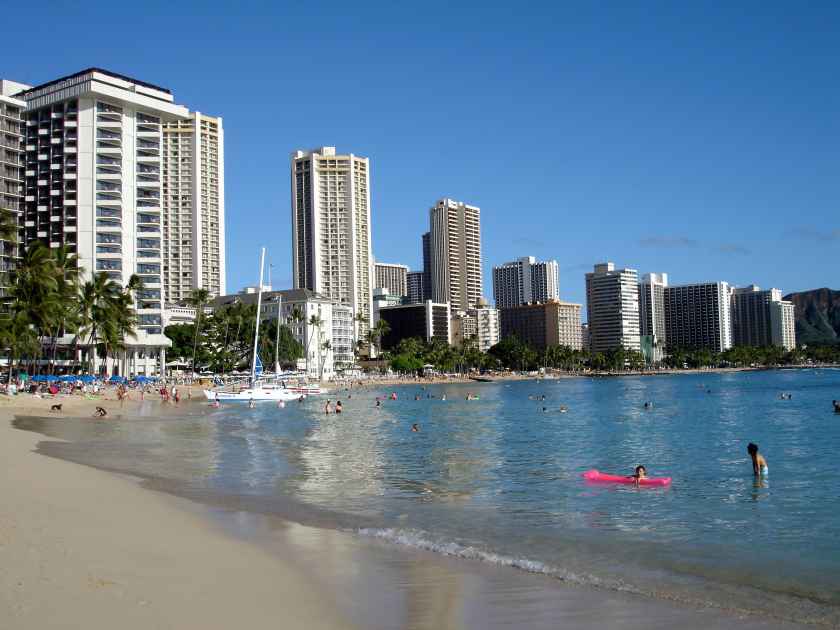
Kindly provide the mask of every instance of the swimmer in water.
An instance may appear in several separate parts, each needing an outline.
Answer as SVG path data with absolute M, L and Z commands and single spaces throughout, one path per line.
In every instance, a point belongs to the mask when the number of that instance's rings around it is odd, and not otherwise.
M 377 398 L 376 401 L 375 407 L 377 408 L 381 408 L 381 402 L 379 398 Z
M 411 428 L 411 432 L 419 432 L 420 430 L 418 424 L 414 423 L 416 424 L 412 424 Z
M 767 475 L 769 471 L 767 463 L 764 457 L 759 453 L 759 446 L 753 443 L 749 443 L 747 449 L 748 453 L 752 460 L 754 475 L 757 476 L 762 476 Z
M 331 400 L 327 400 L 324 409 L 324 413 L 329 415 L 332 411 L 331 404 Z
M 339 399 L 336 403 L 335 408 L 335 413 L 338 414 L 342 413 L 342 404 L 340 400 Z
M 249 408 L 253 409 L 254 408 L 256 407 L 256 403 L 254 399 L 252 397 L 249 401 Z
M 634 480 L 634 484 L 638 487 L 640 484 L 641 480 L 646 479 L 646 469 L 644 465 L 640 465 L 635 468 L 634 475 L 631 476 Z

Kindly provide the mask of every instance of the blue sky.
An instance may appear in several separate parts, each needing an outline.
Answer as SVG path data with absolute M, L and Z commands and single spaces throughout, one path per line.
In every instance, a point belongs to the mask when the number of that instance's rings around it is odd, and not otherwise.
M 449 6 L 445 3 L 102 3 L 91 1 L 72 5 L 48 1 L 35 20 L 23 6 L 18 17 L 26 24 L 19 55 L 3 55 L 1 77 L 34 84 L 95 65 L 171 88 L 179 104 L 225 118 L 228 289 L 255 283 L 259 245 L 268 246 L 277 286 L 291 284 L 288 158 L 291 150 L 326 145 L 372 158 L 374 252 L 378 260 L 420 267 L 420 234 L 428 228 L 428 208 L 443 195 L 481 206 L 486 295 L 492 296 L 491 266 L 526 254 L 560 261 L 562 298 L 584 302 L 584 271 L 604 259 L 645 272 L 667 271 L 673 283 L 712 280 L 780 287 L 784 292 L 827 286 L 839 289 L 840 217 L 838 186 L 840 170 L 840 6 L 829 3 L 718 3 L 564 3 Z

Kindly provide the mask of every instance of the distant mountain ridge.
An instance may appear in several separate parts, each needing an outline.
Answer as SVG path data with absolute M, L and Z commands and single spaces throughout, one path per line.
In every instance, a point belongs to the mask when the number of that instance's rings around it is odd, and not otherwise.
M 833 290 L 825 288 L 806 291 L 797 292 L 786 295 L 784 299 L 793 302 L 795 306 L 795 320 L 797 344 L 840 344 L 840 290 Z

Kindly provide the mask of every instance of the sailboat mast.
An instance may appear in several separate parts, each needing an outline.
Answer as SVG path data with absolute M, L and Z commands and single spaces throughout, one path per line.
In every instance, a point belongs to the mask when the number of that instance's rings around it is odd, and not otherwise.
M 277 296 L 278 309 L 277 314 L 276 338 L 275 343 L 275 376 L 278 377 L 280 372 L 279 365 L 279 343 L 281 320 L 281 315 L 282 297 L 279 293 Z
M 263 279 L 265 252 L 264 246 L 261 250 L 259 279 L 257 308 L 255 329 L 254 344 L 251 372 L 251 385 L 254 386 L 256 382 L 256 365 L 258 349 L 258 339 L 261 316 L 261 300 L 263 284 Z

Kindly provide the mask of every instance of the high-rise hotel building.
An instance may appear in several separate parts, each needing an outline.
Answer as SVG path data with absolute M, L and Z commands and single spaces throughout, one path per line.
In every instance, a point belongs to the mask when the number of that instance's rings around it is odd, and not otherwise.
M 668 349 L 706 349 L 716 352 L 723 352 L 732 346 L 731 297 L 732 291 L 727 282 L 713 282 L 664 287 L 666 337 Z
M 24 209 L 25 146 L 24 142 L 25 132 L 24 114 L 25 102 L 11 96 L 29 87 L 6 80 L 0 80 L 0 215 L 0 219 L 18 227 L 22 225 L 21 217 Z M 7 297 L 11 270 L 18 256 L 18 243 L 0 239 L 0 301 Z
M 124 285 L 134 273 L 142 279 L 145 287 L 137 302 L 139 338 L 163 343 L 162 333 L 161 160 L 162 126 L 165 122 L 188 116 L 186 108 L 176 105 L 170 90 L 98 69 L 90 69 L 27 90 L 19 96 L 27 101 L 27 157 L 25 231 L 26 243 L 39 240 L 51 248 L 65 245 L 77 254 L 86 279 L 101 271 Z
M 409 270 L 407 266 L 399 264 L 383 263 L 376 262 L 374 265 L 375 288 L 387 289 L 392 296 L 405 297 L 408 295 L 408 277 Z
M 664 273 L 650 273 L 644 275 L 639 283 L 639 308 L 641 349 L 647 360 L 656 363 L 660 362 L 664 357 L 667 343 L 664 290 L 668 285 L 668 275 Z
M 761 290 L 756 284 L 740 288 L 735 288 L 732 293 L 732 327 L 733 345 L 761 347 L 775 345 L 790 349 L 795 348 L 795 332 L 793 332 L 793 303 L 782 301 L 782 291 L 776 288 Z
M 225 275 L 224 133 L 221 119 L 192 111 L 188 117 L 163 123 L 162 150 L 163 272 L 164 293 L 166 306 L 182 303 L 189 297 L 193 289 L 202 288 L 207 290 L 212 298 L 226 294 Z
M 311 289 L 353 309 L 355 317 L 361 315 L 366 322 L 358 322 L 358 338 L 366 333 L 372 316 L 373 265 L 372 260 L 370 194 L 370 164 L 369 159 L 351 154 L 337 154 L 334 147 L 324 147 L 310 151 L 297 151 L 291 157 L 291 192 L 292 244 L 294 287 Z
M 406 303 L 411 303 L 411 304 L 423 302 L 426 295 L 424 282 L 425 274 L 423 271 L 409 271 L 406 276 L 407 282 L 407 288 Z
M 612 262 L 595 264 L 593 272 L 586 273 L 587 316 L 589 331 L 589 348 L 592 353 L 604 352 L 621 347 L 626 349 L 640 351 L 638 276 L 635 269 L 616 269 Z
M 429 238 L 431 286 L 431 299 L 437 303 L 449 303 L 452 311 L 467 310 L 474 307 L 482 296 L 483 287 L 482 279 L 480 221 L 480 208 L 446 198 L 438 201 L 430 210 L 430 227 Z
M 538 261 L 533 257 L 523 257 L 493 268 L 493 289 L 496 308 L 506 308 L 538 302 L 546 302 L 550 300 L 559 300 L 559 268 L 556 260 L 544 261 Z
M 174 253 L 189 239 L 193 245 L 189 253 L 204 262 L 206 248 L 209 274 L 219 274 L 215 281 L 193 274 L 192 282 L 224 290 L 223 199 L 221 144 L 216 148 L 219 173 L 194 165 L 195 159 L 205 157 L 201 145 L 189 155 L 163 155 L 165 130 L 182 121 L 204 121 L 176 103 L 170 90 L 95 67 L 18 92 L 15 97 L 26 102 L 25 183 L 23 243 L 40 241 L 50 248 L 65 246 L 78 257 L 84 281 L 101 272 L 124 285 L 136 273 L 145 286 L 137 295 L 137 335 L 129 339 L 119 365 L 109 367 L 122 373 L 150 374 L 163 369 L 169 340 L 162 333 L 165 296 L 164 274 L 168 252 Z M 206 206 L 218 205 L 218 215 L 207 214 L 207 240 L 195 241 L 197 231 L 171 232 L 166 213 L 182 209 L 181 198 L 195 194 L 203 205 L 205 196 L 212 199 Z M 189 161 L 191 193 L 187 193 L 186 179 L 172 178 L 176 156 L 180 167 Z M 218 265 L 212 263 L 217 251 Z M 172 196 L 179 195 L 177 206 Z

